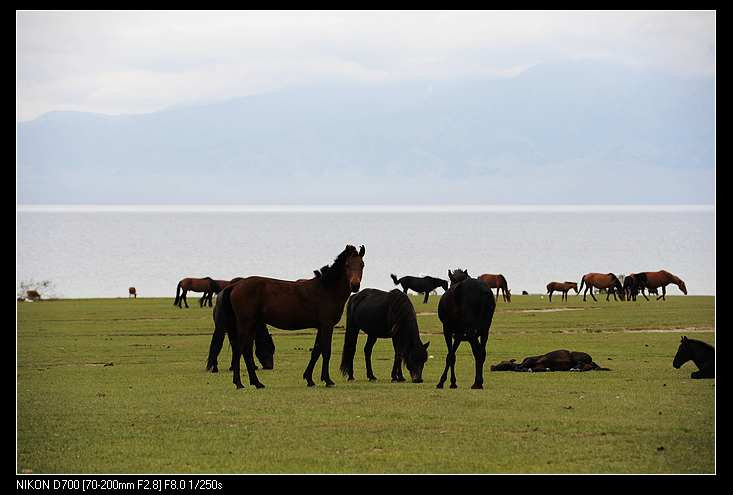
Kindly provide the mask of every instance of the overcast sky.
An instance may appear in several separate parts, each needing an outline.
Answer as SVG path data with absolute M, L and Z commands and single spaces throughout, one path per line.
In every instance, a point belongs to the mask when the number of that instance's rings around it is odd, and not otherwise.
M 222 100 L 310 83 L 354 81 L 370 84 L 408 80 L 422 81 L 513 76 L 538 63 L 583 59 L 604 59 L 634 66 L 642 70 L 665 71 L 676 75 L 715 77 L 715 12 L 344 12 L 18 12 L 16 16 L 16 59 L 17 119 L 26 121 L 52 110 L 74 110 L 114 114 L 151 112 L 175 105 Z

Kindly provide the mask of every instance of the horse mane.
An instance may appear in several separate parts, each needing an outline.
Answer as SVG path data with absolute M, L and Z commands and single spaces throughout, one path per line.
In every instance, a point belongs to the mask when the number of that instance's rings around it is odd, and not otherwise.
M 317 279 L 321 280 L 326 285 L 332 285 L 340 279 L 346 260 L 353 255 L 358 255 L 357 249 L 352 245 L 347 245 L 345 249 L 337 256 L 332 265 L 325 265 L 319 270 L 314 270 L 314 273 Z
M 711 345 L 705 342 L 700 340 L 687 338 L 687 342 L 690 343 L 694 343 L 710 350 L 714 351 L 714 347 Z

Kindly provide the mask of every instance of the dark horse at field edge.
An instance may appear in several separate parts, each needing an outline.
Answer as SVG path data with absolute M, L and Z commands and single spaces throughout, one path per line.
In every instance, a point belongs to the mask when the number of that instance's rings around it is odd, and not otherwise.
M 692 360 L 699 370 L 690 374 L 692 379 L 715 378 L 715 351 L 714 347 L 702 341 L 693 339 L 689 339 L 685 336 L 683 336 L 673 361 L 673 368 L 678 369 L 688 361 Z
M 340 319 L 347 300 L 350 294 L 359 290 L 363 273 L 365 249 L 362 245 L 359 251 L 352 245 L 347 245 L 330 266 L 323 266 L 316 277 L 299 281 L 288 281 L 256 276 L 248 277 L 224 289 L 219 296 L 222 301 L 222 310 L 235 325 L 228 325 L 226 330 L 233 348 L 232 366 L 233 382 L 238 389 L 243 387 L 240 374 L 240 356 L 244 357 L 250 384 L 258 388 L 264 387 L 254 371 L 253 344 L 258 327 L 269 325 L 284 330 L 317 329 L 317 333 L 309 362 L 302 376 L 310 387 L 315 385 L 312 375 L 316 362 L 322 356 L 321 380 L 328 386 L 336 385 L 329 376 L 329 366 L 333 328 Z
M 439 278 L 427 276 L 421 277 L 409 276 L 405 276 L 399 279 L 393 274 L 390 275 L 395 285 L 401 285 L 405 294 L 407 294 L 408 289 L 412 290 L 417 293 L 424 294 L 424 298 L 423 303 L 427 303 L 430 292 L 434 290 L 438 287 L 442 287 L 444 291 L 448 290 L 448 282 Z
M 422 383 L 422 372 L 428 357 L 427 350 L 429 343 L 421 343 L 415 310 L 406 294 L 397 289 L 388 292 L 376 289 L 364 289 L 350 298 L 346 307 L 346 322 L 345 337 L 340 368 L 343 375 L 347 376 L 349 381 L 353 380 L 353 364 L 359 331 L 364 331 L 368 337 L 364 348 L 367 376 L 371 382 L 377 379 L 372 370 L 371 357 L 373 347 L 379 338 L 391 338 L 394 350 L 394 361 L 391 376 L 393 382 L 405 382 L 402 370 L 402 363 L 406 366 L 414 383 Z

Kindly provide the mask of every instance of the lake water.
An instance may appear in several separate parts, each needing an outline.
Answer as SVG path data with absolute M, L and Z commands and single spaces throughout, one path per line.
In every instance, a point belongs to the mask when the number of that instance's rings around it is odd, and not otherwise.
M 216 207 L 19 207 L 16 216 L 17 245 L 16 288 L 24 281 L 51 280 L 54 296 L 67 298 L 126 297 L 128 286 L 136 286 L 140 297 L 174 296 L 177 282 L 185 276 L 230 279 L 236 276 L 260 275 L 286 279 L 310 278 L 313 270 L 332 262 L 346 244 L 366 245 L 363 288 L 394 289 L 390 275 L 431 275 L 446 279 L 448 268 L 468 268 L 470 274 L 503 273 L 513 293 L 544 293 L 548 281 L 578 281 L 585 272 L 613 272 L 618 274 L 665 269 L 684 279 L 690 294 L 715 294 L 715 216 L 714 207 L 531 207 L 334 208 Z M 675 286 L 669 286 L 668 294 L 681 294 Z

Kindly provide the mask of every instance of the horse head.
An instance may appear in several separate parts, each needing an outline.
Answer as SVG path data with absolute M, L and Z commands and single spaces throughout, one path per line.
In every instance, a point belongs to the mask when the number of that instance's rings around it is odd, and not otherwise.
M 685 335 L 681 339 L 678 349 L 673 361 L 673 367 L 678 370 L 681 366 L 692 358 L 690 350 L 688 346 L 688 339 Z
M 271 334 L 265 330 L 266 331 L 257 331 L 255 335 L 255 354 L 260 363 L 262 364 L 263 368 L 269 370 L 274 368 L 274 360 L 275 346 Z
M 359 291 L 360 285 L 362 279 L 364 266 L 363 257 L 365 253 L 365 248 L 362 244 L 358 253 L 356 252 L 356 248 L 352 247 L 354 252 L 347 257 L 344 268 L 351 292 L 355 293 Z
M 685 283 L 680 278 L 678 284 L 678 288 L 683 292 L 683 294 L 687 295 L 687 291 Z
M 409 350 L 404 356 L 404 363 L 410 374 L 413 383 L 423 383 L 422 374 L 425 363 L 428 358 L 427 348 L 429 347 L 429 342 L 423 344 L 418 342 L 418 345 Z
M 515 363 L 516 359 L 511 359 L 508 361 L 503 361 L 495 365 L 491 365 L 490 368 L 491 371 L 514 371 L 517 366 Z
M 450 287 L 469 278 L 470 277 L 467 270 L 456 269 L 452 271 L 448 269 L 448 276 L 450 280 Z

